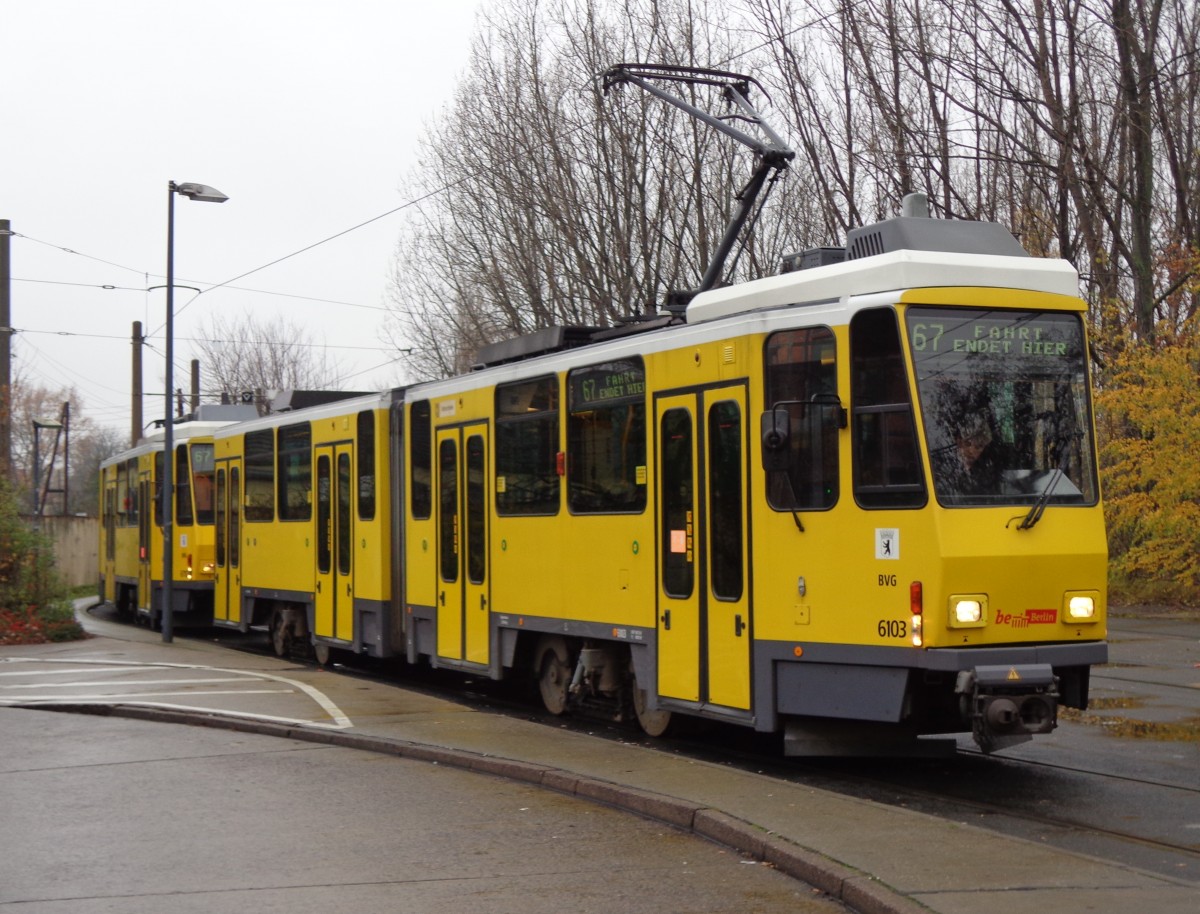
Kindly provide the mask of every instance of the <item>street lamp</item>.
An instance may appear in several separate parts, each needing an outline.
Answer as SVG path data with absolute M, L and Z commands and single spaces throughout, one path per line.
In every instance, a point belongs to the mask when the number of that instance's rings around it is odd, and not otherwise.
M 163 481 L 161 495 L 161 513 L 163 521 L 163 602 L 161 622 L 163 643 L 170 643 L 173 639 L 173 548 L 174 466 L 173 412 L 174 390 L 173 368 L 174 316 L 173 300 L 174 278 L 174 198 L 177 193 L 195 201 L 219 203 L 224 202 L 229 198 L 211 186 L 191 182 L 179 184 L 169 180 L 168 192 L 167 268 L 166 299 L 166 342 Z

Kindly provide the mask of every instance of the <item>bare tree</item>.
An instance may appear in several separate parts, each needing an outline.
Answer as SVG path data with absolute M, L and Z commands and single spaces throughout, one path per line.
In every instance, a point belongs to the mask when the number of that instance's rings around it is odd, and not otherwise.
M 797 149 L 798 159 L 749 238 L 739 277 L 769 273 L 783 250 L 841 242 L 848 228 L 895 214 L 903 193 L 924 190 L 941 216 L 994 220 L 1009 226 L 1033 254 L 1066 257 L 1078 267 L 1102 351 L 1127 339 L 1151 341 L 1161 325 L 1176 331 L 1195 315 L 1200 298 L 1200 13 L 1190 0 L 814 0 L 748 0 L 711 9 L 704 0 L 524 0 L 483 24 L 455 104 L 429 141 L 426 165 L 412 179 L 413 196 L 428 195 L 397 247 L 390 333 L 399 347 L 414 347 L 418 374 L 437 375 L 464 370 L 481 344 L 553 323 L 605 324 L 659 303 L 666 290 L 692 286 L 730 213 L 731 192 L 747 169 L 746 159 L 701 125 L 634 93 L 604 99 L 592 77 L 615 61 L 627 60 L 735 68 L 761 77 L 783 109 L 776 123 Z
M 413 347 L 416 374 L 437 377 L 468 368 L 479 345 L 553 324 L 610 325 L 624 316 L 654 310 L 669 290 L 695 286 L 731 214 L 735 192 L 751 171 L 745 157 L 708 127 L 635 90 L 604 97 L 596 77 L 614 63 L 627 60 L 703 66 L 727 63 L 737 54 L 715 8 L 703 0 L 553 3 L 525 0 L 488 20 L 474 42 L 469 68 L 452 109 L 430 139 L 424 167 L 411 179 L 411 195 L 425 198 L 398 244 L 392 288 L 394 315 L 388 336 L 400 348 Z M 779 232 L 759 231 L 737 265 L 747 275 L 755 275 L 780 254 Z M 712 107 L 716 93 L 696 86 L 691 99 L 700 107 Z
M 256 402 L 262 404 L 264 391 L 291 389 L 322 389 L 335 387 L 337 367 L 330 359 L 324 346 L 313 341 L 311 334 L 281 316 L 262 321 L 248 315 L 237 319 L 214 316 L 205 327 L 203 339 L 194 341 L 196 356 L 201 362 L 201 385 L 203 396 L 210 400 L 226 398 L 231 402 L 238 402 L 244 392 L 254 392 Z

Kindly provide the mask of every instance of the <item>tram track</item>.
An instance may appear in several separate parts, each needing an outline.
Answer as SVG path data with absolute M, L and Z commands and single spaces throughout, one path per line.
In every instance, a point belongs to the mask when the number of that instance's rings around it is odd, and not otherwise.
M 1190 786 L 1164 776 L 1156 777 L 1012 755 L 988 755 L 962 744 L 950 760 L 812 759 L 784 758 L 779 738 L 755 733 L 730 725 L 688 720 L 683 735 L 650 740 L 630 725 L 589 717 L 554 717 L 530 702 L 524 703 L 478 682 L 465 694 L 456 687 L 429 683 L 422 685 L 445 699 L 466 701 L 478 709 L 513 714 L 551 726 L 586 732 L 598 738 L 632 742 L 773 778 L 924 813 L 1126 864 L 1200 886 L 1200 826 L 1192 830 L 1197 842 L 1167 839 L 1152 832 L 1160 820 L 1143 816 L 1143 809 L 1196 810 L 1194 826 L 1200 825 L 1200 786 Z M 1138 821 L 1141 827 L 1120 827 L 1126 821 Z M 1074 737 L 1073 724 L 1063 734 Z
M 390 683 L 464 705 L 482 712 L 508 715 L 609 740 L 630 742 L 779 780 L 908 809 L 1155 872 L 1187 883 L 1200 885 L 1200 788 L 1164 776 L 1013 755 L 988 755 L 962 744 L 951 759 L 800 759 L 783 757 L 780 739 L 730 725 L 694 720 L 685 721 L 682 734 L 650 740 L 632 724 L 620 724 L 597 714 L 553 716 L 538 704 L 535 687 L 468 677 L 456 673 L 349 657 L 331 665 L 340 673 Z M 206 632 L 205 636 L 232 650 L 274 657 L 267 635 Z M 1164 837 L 1156 810 L 1178 810 L 1182 829 L 1189 826 L 1182 817 L 1187 809 L 1195 811 L 1189 832 L 1197 841 Z M 1073 741 L 1092 728 L 1068 723 L 1060 726 L 1059 739 Z M 292 662 L 317 667 L 316 658 L 292 655 Z
M 445 683 L 441 677 L 412 676 L 412 670 L 392 680 L 486 712 L 517 715 L 549 726 L 585 732 L 597 738 L 631 742 L 768 777 L 920 812 L 1126 864 L 1200 885 L 1200 827 L 1193 832 L 1198 843 L 1165 839 L 1141 829 L 1119 827 L 1115 823 L 1139 817 L 1143 808 L 1195 809 L 1200 826 L 1200 789 L 1162 778 L 1009 755 L 986 755 L 971 746 L 961 746 L 951 760 L 799 759 L 782 757 L 781 740 L 729 725 L 691 720 L 684 723 L 684 735 L 654 739 L 643 736 L 634 724 L 624 725 L 593 716 L 552 716 L 531 699 L 524 701 L 513 695 L 514 689 L 496 688 L 494 683 L 476 680 L 464 689 L 460 678 Z M 1105 797 L 1102 803 L 1088 801 L 1094 797 Z
M 718 740 L 658 740 L 660 748 L 793 783 L 918 812 L 1132 866 L 1200 886 L 1200 787 L 1187 786 L 1163 777 L 1150 777 L 1012 756 L 986 755 L 973 747 L 960 747 L 952 759 L 784 759 L 772 754 L 772 747 L 740 749 L 726 745 L 724 732 Z M 1167 838 L 1153 829 L 1165 827 L 1158 817 L 1143 815 L 1146 809 L 1178 811 L 1181 835 L 1191 834 L 1196 840 Z M 1185 819 L 1188 808 L 1194 813 L 1191 824 Z

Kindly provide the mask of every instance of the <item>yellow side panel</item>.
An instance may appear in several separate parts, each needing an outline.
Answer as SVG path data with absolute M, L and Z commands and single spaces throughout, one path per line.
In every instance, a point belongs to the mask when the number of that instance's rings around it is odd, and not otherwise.
M 436 527 L 432 519 L 415 520 L 409 519 L 406 535 L 405 568 L 405 589 L 407 603 L 411 606 L 434 606 L 436 601 Z M 405 515 L 410 516 L 410 505 L 405 506 Z
M 570 516 L 564 507 L 557 517 L 496 517 L 493 539 L 493 612 L 559 618 L 626 626 L 652 627 L 654 623 L 652 519 L 649 505 L 645 514 L 613 516 Z
M 258 587 L 305 592 L 310 592 L 314 589 L 315 565 L 313 535 L 313 525 L 311 521 L 246 522 L 242 522 L 242 587 Z

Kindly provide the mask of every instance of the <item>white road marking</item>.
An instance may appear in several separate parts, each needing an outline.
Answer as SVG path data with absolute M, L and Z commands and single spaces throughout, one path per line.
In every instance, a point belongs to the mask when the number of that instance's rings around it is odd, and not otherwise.
M 219 692 L 130 693 L 130 697 L 102 696 L 69 697 L 53 696 L 26 696 L 0 699 L 0 706 L 16 704 L 55 704 L 72 703 L 105 704 L 120 703 L 224 714 L 249 719 L 257 719 L 335 729 L 347 729 L 353 726 L 352 722 L 331 699 L 319 690 L 303 682 L 272 674 L 255 671 L 235 670 L 200 665 L 163 663 L 144 663 L 132 661 L 63 659 L 22 657 L 0 658 L 0 663 L 71 664 L 81 668 L 73 670 L 40 671 L 36 670 L 0 674 L 5 675 L 53 674 L 64 675 L 70 672 L 92 672 L 173 669 L 222 674 L 234 677 L 231 681 L 258 679 L 282 684 L 291 688 L 276 691 L 283 692 L 300 691 L 321 707 L 332 722 L 327 722 L 230 711 L 220 708 L 147 702 L 140 699 L 147 697 L 163 697 L 172 695 L 235 694 L 253 694 L 248 690 L 231 690 Z M 93 685 L 120 685 L 127 688 L 135 684 L 127 681 L 120 683 L 97 683 Z M 150 681 L 145 684 L 175 684 L 181 680 Z M 275 690 L 262 690 L 261 695 Z
M 234 718 L 303 726 L 312 728 L 336 730 L 346 728 L 337 722 L 330 723 L 223 709 L 207 708 L 190 705 L 145 701 L 124 701 L 119 704 L 151 708 L 192 712 L 208 712 Z M 23 707 L 65 704 L 107 706 L 114 703 L 110 701 L 80 701 L 64 697 L 41 700 L 6 701 L 0 699 L 0 707 L 17 704 Z
M 21 677 L 77 674 L 87 672 L 123 672 L 119 669 L 106 670 L 97 670 L 89 668 L 70 668 L 59 670 L 43 670 L 0 672 L 0 677 Z M 0 661 L 16 661 L 22 659 L 31 662 L 40 662 L 29 658 L 0 658 Z M 84 662 L 91 663 L 95 661 L 76 661 L 69 662 Z
M 136 700 L 145 697 L 160 697 L 218 695 L 296 694 L 294 689 L 260 689 L 258 690 L 213 690 L 197 691 L 193 690 L 150 692 L 135 692 L 119 694 L 99 694 L 89 695 L 21 698 L 16 700 L 23 704 L 36 703 L 68 703 L 77 702 L 88 703 L 108 701 L 126 703 L 136 703 Z M 5 699 L 0 699 L 1 704 Z
M 245 682 L 245 677 L 225 677 L 221 678 L 195 679 L 177 679 L 139 680 L 77 682 L 41 684 L 43 683 L 0 685 L 0 691 L 20 689 L 33 689 L 66 688 L 129 685 L 182 685 Z

